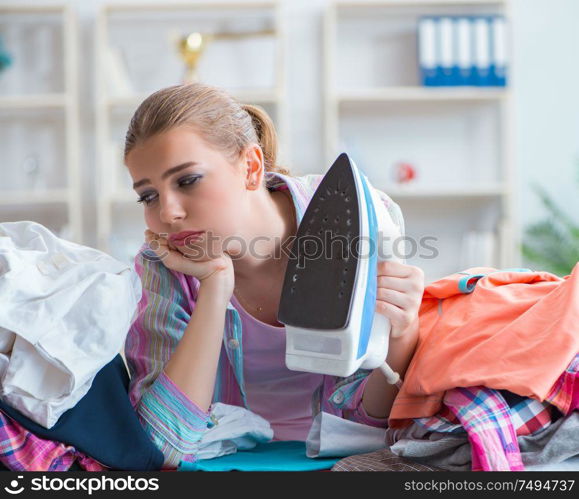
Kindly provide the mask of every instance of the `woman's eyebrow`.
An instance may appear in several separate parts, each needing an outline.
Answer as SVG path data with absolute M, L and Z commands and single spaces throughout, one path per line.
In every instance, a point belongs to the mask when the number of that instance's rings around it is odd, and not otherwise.
M 161 175 L 161 179 L 163 180 L 169 176 L 187 167 L 192 166 L 198 164 L 195 162 L 188 162 L 181 164 L 171 168 L 166 171 Z M 150 179 L 146 178 L 138 181 L 133 184 L 133 190 L 141 186 L 146 184 L 151 183 Z

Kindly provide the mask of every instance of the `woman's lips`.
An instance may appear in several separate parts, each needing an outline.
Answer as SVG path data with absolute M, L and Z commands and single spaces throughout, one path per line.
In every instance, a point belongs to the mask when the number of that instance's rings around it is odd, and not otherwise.
M 186 243 L 186 241 L 193 241 L 201 238 L 203 231 L 186 231 L 175 234 L 171 234 L 168 239 L 176 246 L 184 246 Z

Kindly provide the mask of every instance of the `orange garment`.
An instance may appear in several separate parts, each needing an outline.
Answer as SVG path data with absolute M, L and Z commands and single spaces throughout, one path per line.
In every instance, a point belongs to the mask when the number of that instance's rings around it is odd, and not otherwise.
M 440 411 L 445 391 L 457 387 L 484 386 L 495 389 L 505 389 L 517 394 L 543 401 L 558 378 L 579 351 L 579 262 L 570 275 L 562 278 L 547 272 L 498 271 L 487 267 L 474 268 L 442 278 L 426 287 L 419 313 L 420 327 L 418 344 L 390 413 L 389 424 L 392 428 L 403 428 L 411 423 L 410 418 L 431 417 Z M 475 288 L 462 293 L 458 286 L 466 280 Z M 475 274 L 487 274 L 479 278 Z

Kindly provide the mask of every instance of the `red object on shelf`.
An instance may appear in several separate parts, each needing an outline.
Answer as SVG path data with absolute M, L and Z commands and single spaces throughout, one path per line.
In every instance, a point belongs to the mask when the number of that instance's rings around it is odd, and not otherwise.
M 408 183 L 414 180 L 417 176 L 417 172 L 415 167 L 411 163 L 405 162 L 400 162 L 395 165 L 396 182 L 401 183 Z

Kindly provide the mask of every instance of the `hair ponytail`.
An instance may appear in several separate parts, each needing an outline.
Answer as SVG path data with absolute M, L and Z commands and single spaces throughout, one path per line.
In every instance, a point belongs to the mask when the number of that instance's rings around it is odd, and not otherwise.
M 290 171 L 276 164 L 278 142 L 274 124 L 270 117 L 262 107 L 249 104 L 243 104 L 242 108 L 250 115 L 259 143 L 264 155 L 264 162 L 266 171 L 274 171 L 288 176 Z

